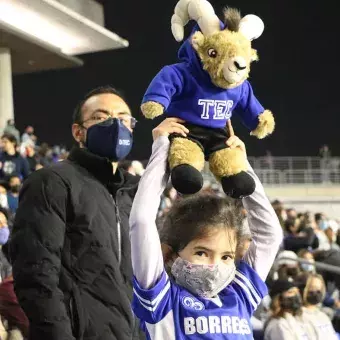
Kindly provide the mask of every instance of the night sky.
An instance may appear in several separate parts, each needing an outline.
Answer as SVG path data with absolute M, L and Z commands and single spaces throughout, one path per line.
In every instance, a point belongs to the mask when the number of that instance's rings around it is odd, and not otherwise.
M 276 118 L 277 126 L 276 130 L 270 138 L 260 141 L 248 135 L 248 131 L 233 118 L 235 132 L 246 142 L 249 156 L 261 156 L 269 149 L 275 156 L 314 156 L 318 154 L 319 147 L 325 143 L 329 145 L 334 155 L 340 155 L 339 131 L 340 99 L 338 80 L 340 75 L 337 49 L 340 31 L 339 27 L 340 21 L 336 8 L 337 2 L 333 0 L 316 1 L 294 0 L 279 1 L 275 0 L 231 0 L 227 2 L 220 0 L 212 0 L 216 13 L 220 14 L 224 5 L 239 7 L 243 15 L 250 13 L 256 14 L 261 17 L 265 24 L 265 30 L 262 36 L 252 44 L 258 51 L 261 60 L 253 65 L 250 79 L 256 95 L 264 107 L 272 110 Z M 130 41 L 130 48 L 82 56 L 85 63 L 84 67 L 77 69 L 48 72 L 14 77 L 15 110 L 17 126 L 21 129 L 28 124 L 33 124 L 40 140 L 53 144 L 64 144 L 71 146 L 71 118 L 73 109 L 79 99 L 89 90 L 100 85 L 110 84 L 123 91 L 135 117 L 139 120 L 135 133 L 135 143 L 131 158 L 144 159 L 149 158 L 151 147 L 151 130 L 157 121 L 148 121 L 141 116 L 139 106 L 143 95 L 150 81 L 162 66 L 176 62 L 177 49 L 180 45 L 175 42 L 171 34 L 170 20 L 176 1 L 171 0 L 133 1 L 104 0 L 106 27 Z

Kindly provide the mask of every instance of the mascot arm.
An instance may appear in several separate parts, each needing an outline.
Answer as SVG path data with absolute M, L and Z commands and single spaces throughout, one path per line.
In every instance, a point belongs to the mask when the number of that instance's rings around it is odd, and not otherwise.
M 245 81 L 243 85 L 241 98 L 235 110 L 236 114 L 239 116 L 246 127 L 251 130 L 251 135 L 253 135 L 260 139 L 261 139 L 272 133 L 274 131 L 275 123 L 274 118 L 272 114 L 269 110 L 265 110 L 254 95 L 252 88 L 249 82 Z
M 154 78 L 150 84 L 143 98 L 141 109 L 143 113 L 146 118 L 152 119 L 162 114 L 168 107 L 172 100 L 173 96 L 180 94 L 183 88 L 183 80 L 179 71 L 173 66 L 165 66 Z

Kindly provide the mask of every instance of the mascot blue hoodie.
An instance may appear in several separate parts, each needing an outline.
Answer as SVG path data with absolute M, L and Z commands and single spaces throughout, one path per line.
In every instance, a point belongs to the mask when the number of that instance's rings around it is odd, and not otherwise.
M 265 110 L 254 95 L 251 85 L 247 80 L 235 88 L 229 89 L 223 89 L 214 85 L 211 80 L 209 74 L 204 70 L 197 54 L 191 44 L 191 36 L 182 45 L 179 51 L 178 55 L 180 63 L 166 66 L 157 74 L 150 84 L 143 98 L 142 103 L 153 101 L 159 103 L 164 107 L 165 113 L 168 117 L 177 117 L 182 119 L 188 123 L 209 128 L 224 128 L 227 122 L 232 116 L 233 113 L 238 115 L 246 127 L 252 131 L 259 125 L 258 116 Z M 191 35 L 199 29 L 200 28 L 196 25 Z

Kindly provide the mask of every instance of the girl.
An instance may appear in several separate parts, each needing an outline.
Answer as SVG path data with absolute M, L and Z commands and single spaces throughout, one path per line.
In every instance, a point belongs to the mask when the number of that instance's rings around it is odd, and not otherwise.
M 130 217 L 130 232 L 134 277 L 134 291 L 133 310 L 141 322 L 148 339 L 166 340 L 199 339 L 253 339 L 250 320 L 252 314 L 267 293 L 267 289 L 264 281 L 272 265 L 282 239 L 282 229 L 261 184 L 251 168 L 249 172 L 256 181 L 256 190 L 252 196 L 243 199 L 243 203 L 248 213 L 248 221 L 252 234 L 252 242 L 243 260 L 235 263 L 235 258 L 243 222 L 243 217 L 240 205 L 236 206 L 235 201 L 214 196 L 198 195 L 181 200 L 170 209 L 163 226 L 160 239 L 155 223 L 160 197 L 168 181 L 167 160 L 169 145 L 168 135 L 172 133 L 179 133 L 184 136 L 188 133 L 181 120 L 174 118 L 170 118 L 163 121 L 153 132 L 154 141 L 152 154 L 147 168 L 140 182 Z M 235 135 L 227 141 L 229 147 L 240 147 L 246 157 L 244 145 Z

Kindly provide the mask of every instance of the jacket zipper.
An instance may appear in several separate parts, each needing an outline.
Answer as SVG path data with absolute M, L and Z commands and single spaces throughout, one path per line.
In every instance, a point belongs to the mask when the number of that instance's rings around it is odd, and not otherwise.
M 118 260 L 119 266 L 121 263 L 121 256 L 122 248 L 121 241 L 122 243 L 121 236 L 121 220 L 118 205 L 118 193 L 123 189 L 118 189 L 116 193 L 116 200 L 114 199 L 112 195 L 111 194 L 115 208 L 116 214 L 117 231 L 118 247 Z

